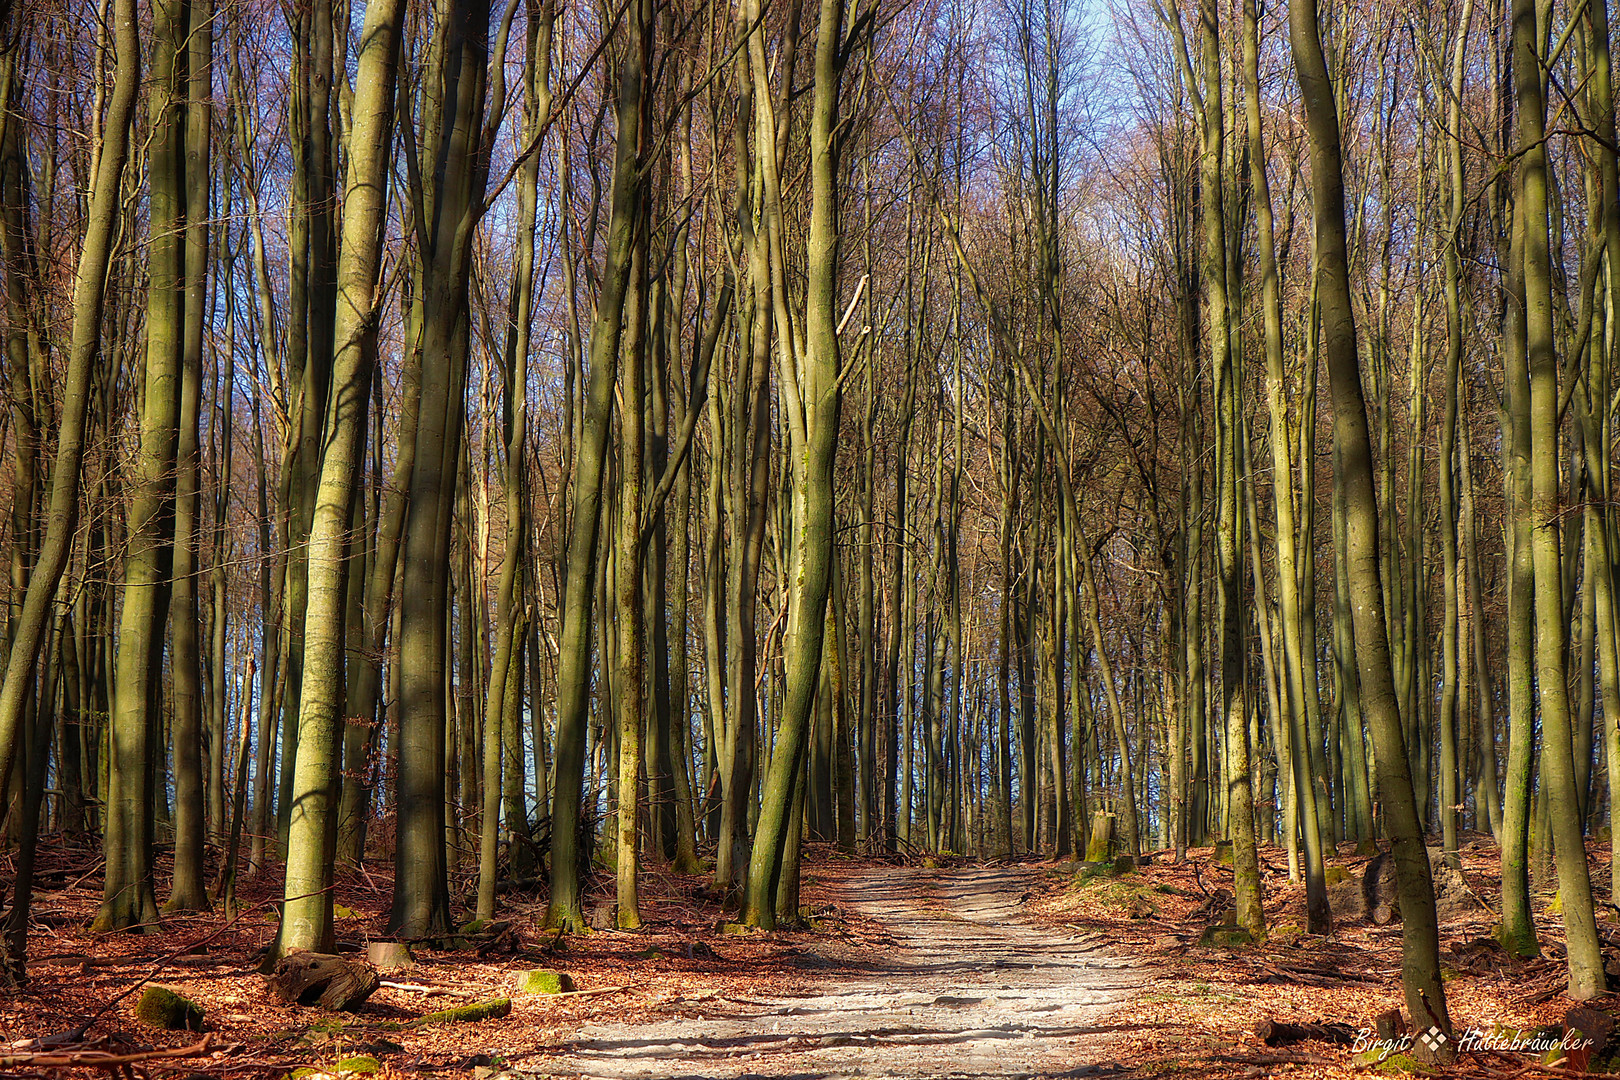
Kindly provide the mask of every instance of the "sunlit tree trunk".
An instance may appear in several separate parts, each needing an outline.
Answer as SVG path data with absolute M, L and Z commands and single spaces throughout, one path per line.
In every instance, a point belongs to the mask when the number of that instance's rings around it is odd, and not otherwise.
M 1544 745 L 1542 755 L 1542 793 L 1549 804 L 1567 945 L 1570 998 L 1583 1001 L 1605 993 L 1606 981 L 1594 919 L 1590 883 L 1576 789 L 1569 702 L 1559 526 L 1560 484 L 1558 358 L 1554 339 L 1551 260 L 1549 248 L 1547 157 L 1545 147 L 1545 108 L 1535 0 L 1515 0 L 1512 7 L 1514 72 L 1521 157 L 1517 203 L 1522 204 L 1526 349 L 1529 386 L 1531 501 L 1515 510 L 1528 518 L 1534 576 L 1536 641 L 1535 662 Z
M 335 328 L 331 406 L 306 558 L 308 587 L 304 635 L 306 661 L 298 718 L 299 732 L 284 895 L 286 899 L 276 953 L 300 948 L 329 953 L 333 944 L 333 870 L 339 772 L 351 545 L 349 535 L 355 491 L 364 467 L 367 414 L 371 403 L 384 222 L 388 206 L 388 182 L 403 9 L 399 0 L 368 0 L 359 56 L 358 83 L 349 142 Z
M 154 129 L 148 154 L 150 240 L 148 262 L 145 377 L 142 389 L 140 448 L 129 481 L 134 494 L 129 516 L 110 734 L 109 791 L 104 846 L 106 869 L 103 901 L 93 926 L 102 931 L 154 925 L 158 919 L 152 880 L 154 835 L 153 802 L 161 758 L 162 722 L 157 712 L 172 561 L 172 506 L 184 332 L 184 158 L 187 92 L 186 45 L 190 29 L 182 0 L 160 0 L 155 6 L 149 115 Z
M 589 380 L 573 477 L 571 526 L 567 544 L 567 565 L 558 674 L 550 902 L 545 925 L 573 930 L 583 929 L 582 872 L 590 855 L 588 839 L 582 832 L 586 730 L 591 690 L 591 648 L 604 474 L 634 236 L 641 200 L 640 127 L 646 56 L 645 3 L 637 3 L 627 22 L 627 44 L 617 72 L 616 109 L 617 130 L 611 207 L 596 318 L 591 330 Z
M 197 593 L 202 534 L 200 477 L 201 469 L 200 427 L 201 423 L 204 337 L 210 321 L 209 262 L 210 147 L 211 129 L 213 10 L 208 0 L 193 0 L 188 4 L 190 23 L 187 41 L 188 79 L 183 183 L 185 199 L 182 368 L 178 426 L 170 670 L 173 683 L 174 710 L 175 860 L 171 892 L 164 911 L 202 910 L 208 907 L 204 867 L 205 809 L 202 765 L 203 693 Z
M 1427 1023 L 1449 1033 L 1450 1021 L 1440 975 L 1437 926 L 1431 872 L 1412 787 L 1386 632 L 1379 555 L 1379 525 L 1366 411 L 1351 298 L 1344 209 L 1343 170 L 1338 111 L 1322 50 L 1316 0 L 1291 0 L 1289 7 L 1290 38 L 1310 137 L 1317 293 L 1320 305 L 1322 346 L 1327 363 L 1334 406 L 1335 484 L 1344 497 L 1346 537 L 1345 554 L 1356 658 L 1364 708 L 1373 739 L 1386 831 L 1392 842 L 1403 923 L 1403 985 L 1407 1007 L 1416 1025 Z
M 809 149 L 812 201 L 805 251 L 806 281 L 803 351 L 799 356 L 790 327 L 780 327 L 783 378 L 779 388 L 795 453 L 793 461 L 795 546 L 792 555 L 791 622 L 784 644 L 788 681 L 776 746 L 761 794 L 762 803 L 751 855 L 744 913 L 748 922 L 770 929 L 775 926 L 777 894 L 786 851 L 800 842 L 789 826 L 789 810 L 800 770 L 819 673 L 835 536 L 833 475 L 841 399 L 837 298 L 839 149 L 838 138 L 842 74 L 847 61 L 842 0 L 821 0 L 809 124 Z M 779 205 L 766 213 L 774 229 L 781 229 Z M 780 281 L 774 286 L 779 314 L 784 301 Z M 773 247 L 780 259 L 781 234 L 773 236 Z M 796 865 L 788 876 L 796 884 Z M 785 272 L 779 261 L 772 273 Z M 767 176 L 775 165 L 767 161 Z

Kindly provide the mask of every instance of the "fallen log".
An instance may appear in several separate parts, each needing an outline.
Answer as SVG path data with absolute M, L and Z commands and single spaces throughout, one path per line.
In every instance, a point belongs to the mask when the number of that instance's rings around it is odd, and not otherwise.
M 127 1072 L 130 1065 L 154 1060 L 196 1057 L 208 1053 L 213 1036 L 210 1034 L 194 1045 L 164 1050 L 151 1050 L 120 1054 L 94 1048 L 74 1049 L 68 1048 L 20 1054 L 0 1055 L 0 1068 L 27 1066 L 41 1068 L 94 1068 L 109 1071 Z
M 411 1022 L 412 1026 L 422 1026 L 450 1022 L 470 1022 L 488 1019 L 500 1019 L 509 1015 L 511 1008 L 510 998 L 497 998 L 427 1014 Z
M 1316 1024 L 1294 1023 L 1267 1019 L 1259 1022 L 1255 1030 L 1257 1036 L 1265 1046 L 1274 1047 L 1312 1040 L 1350 1046 L 1355 1042 L 1356 1032 L 1347 1025 L 1336 1023 L 1320 1023 Z
M 382 980 L 379 985 L 383 988 L 413 993 L 418 993 L 430 996 L 448 996 L 465 998 L 474 996 L 471 992 L 443 987 L 430 986 L 386 980 Z

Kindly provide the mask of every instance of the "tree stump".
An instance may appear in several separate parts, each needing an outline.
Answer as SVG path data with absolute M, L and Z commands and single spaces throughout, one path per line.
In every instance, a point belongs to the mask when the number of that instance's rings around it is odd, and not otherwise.
M 1612 1044 L 1615 1035 L 1616 1021 L 1610 1014 L 1585 1006 L 1577 1006 L 1566 1013 L 1564 1024 L 1564 1048 L 1567 1067 L 1578 1072 L 1595 1071 L 1592 1065 L 1612 1056 Z
M 1393 856 L 1386 852 L 1375 857 L 1367 866 L 1362 881 L 1365 908 L 1373 924 L 1381 926 L 1389 925 L 1400 918 L 1397 872 Z
M 618 906 L 616 901 L 610 899 L 601 901 L 592 907 L 589 916 L 589 925 L 592 930 L 612 931 L 617 929 Z
M 574 991 L 575 985 L 570 975 L 550 969 L 532 969 L 518 976 L 516 990 L 518 994 L 552 995 Z
M 1362 909 L 1375 925 L 1385 926 L 1401 921 L 1398 876 L 1393 853 L 1381 852 L 1369 862 L 1360 884 Z M 1461 872 L 1447 864 L 1440 849 L 1430 849 L 1431 877 L 1436 904 L 1437 918 L 1443 922 L 1486 908 L 1484 904 L 1468 885 Z M 1345 913 L 1354 916 L 1354 910 Z
M 273 992 L 284 1001 L 331 1010 L 354 1011 L 379 987 L 380 980 L 376 971 L 363 962 L 349 960 L 335 955 L 300 951 L 278 960 L 266 978 Z
M 401 942 L 373 941 L 367 945 L 367 961 L 382 972 L 409 971 L 417 969 L 418 965 L 407 943 Z
M 1410 1031 L 1402 1011 L 1397 1008 L 1380 1013 L 1374 1019 L 1375 1028 L 1379 1039 L 1389 1043 Z
M 1086 854 L 1086 860 L 1096 862 L 1108 862 L 1113 851 L 1115 815 L 1099 810 L 1093 814 Z
M 155 985 L 146 988 L 139 1000 L 136 1009 L 136 1016 L 146 1023 L 169 1030 L 189 1030 L 199 1032 L 204 1030 L 205 1014 L 202 1007 L 171 988 Z

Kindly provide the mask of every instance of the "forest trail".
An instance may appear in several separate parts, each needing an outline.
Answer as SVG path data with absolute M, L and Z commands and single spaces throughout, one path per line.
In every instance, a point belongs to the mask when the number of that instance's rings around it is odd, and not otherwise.
M 815 987 L 807 992 L 674 1004 L 669 1018 L 636 1024 L 584 1024 L 562 1055 L 523 1063 L 539 1075 L 605 1078 L 793 1077 L 1012 1077 L 1109 1076 L 1122 1072 L 1101 1045 L 1108 1015 L 1151 977 L 1095 942 L 1033 925 L 1023 919 L 1020 899 L 1036 880 L 1026 868 L 966 868 L 951 869 L 865 868 L 827 877 L 819 889 L 837 908 L 878 922 L 892 939 L 892 947 L 853 947 L 832 936 L 806 948 L 797 961 Z

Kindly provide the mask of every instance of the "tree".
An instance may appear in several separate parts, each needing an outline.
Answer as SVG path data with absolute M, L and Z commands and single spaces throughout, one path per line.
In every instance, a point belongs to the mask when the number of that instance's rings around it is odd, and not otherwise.
M 94 924 L 100 931 L 152 926 L 158 919 L 152 876 L 154 799 L 162 798 L 157 787 L 162 727 L 158 713 L 163 642 L 173 568 L 173 493 L 184 343 L 185 209 L 184 181 L 189 20 L 182 0 L 158 0 L 155 10 L 148 112 L 154 129 L 148 161 L 150 212 L 145 364 L 139 450 L 130 481 L 134 496 L 130 507 L 109 747 L 109 794 L 104 842 L 106 869 L 103 901 Z
M 1416 1023 L 1452 1030 L 1440 974 L 1433 882 L 1412 785 L 1389 653 L 1379 555 L 1379 526 L 1355 321 L 1351 300 L 1344 211 L 1343 167 L 1337 102 L 1323 54 L 1315 0 L 1289 0 L 1290 39 L 1310 137 L 1317 292 L 1322 346 L 1334 404 L 1335 487 L 1345 506 L 1346 540 L 1344 546 L 1361 700 L 1373 741 L 1386 831 L 1391 841 L 1403 927 L 1403 985 L 1408 1011 Z
M 1513 64 L 1521 150 L 1518 201 L 1523 206 L 1524 309 L 1529 395 L 1531 501 L 1517 510 L 1528 517 L 1534 577 L 1536 638 L 1536 671 L 1543 736 L 1541 797 L 1548 802 L 1558 866 L 1572 998 L 1585 1001 L 1606 992 L 1606 981 L 1594 918 L 1575 771 L 1567 680 L 1567 663 L 1559 528 L 1559 376 L 1553 317 L 1551 257 L 1549 249 L 1544 100 L 1535 3 L 1516 0 L 1513 6 Z
M 637 220 L 642 199 L 641 126 L 647 51 L 646 3 L 637 3 L 629 13 L 629 38 L 618 61 L 613 189 L 600 296 L 590 338 L 590 370 L 573 476 L 571 528 L 567 543 L 567 568 L 557 684 L 556 780 L 553 805 L 551 892 L 545 925 L 573 930 L 583 928 L 581 862 L 589 857 L 589 838 L 584 834 L 583 775 L 587 715 L 590 694 L 591 636 L 603 499 L 603 477 Z
M 780 192 L 775 189 L 777 164 L 773 154 L 763 154 L 766 183 L 764 217 L 770 229 L 774 257 L 772 293 L 779 330 L 779 390 L 792 445 L 795 537 L 791 560 L 790 623 L 785 640 L 786 696 L 771 765 L 762 788 L 760 817 L 750 858 L 744 916 L 751 924 L 773 929 L 788 847 L 799 844 L 787 814 L 803 767 L 803 755 L 823 658 L 824 626 L 832 575 L 834 532 L 834 468 L 842 395 L 837 302 L 839 163 L 842 79 L 852 43 L 847 41 L 843 0 L 821 0 L 808 131 L 812 202 L 805 252 L 806 284 L 802 354 L 792 333 L 783 279 Z M 763 46 L 756 39 L 749 44 L 757 83 L 764 80 Z M 852 35 L 872 19 L 873 8 L 851 26 Z
M 349 536 L 354 493 L 364 462 L 364 442 L 376 351 L 377 294 L 388 200 L 395 93 L 404 7 L 400 0 L 368 0 L 358 59 L 357 91 L 351 114 L 334 337 L 333 386 L 307 557 L 308 590 L 304 634 L 306 664 L 298 716 L 299 731 L 281 928 L 271 960 L 295 948 L 329 953 L 333 946 L 333 875 L 339 771 L 347 595 L 353 547 Z

